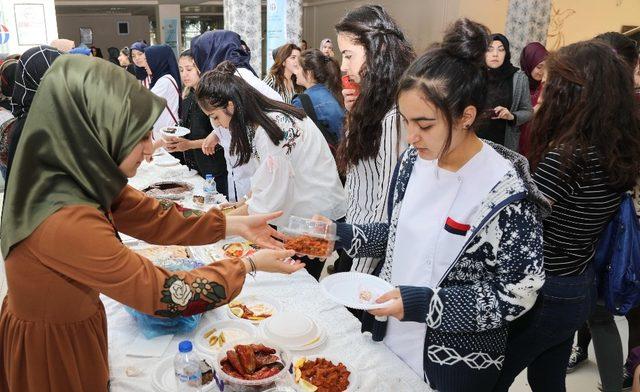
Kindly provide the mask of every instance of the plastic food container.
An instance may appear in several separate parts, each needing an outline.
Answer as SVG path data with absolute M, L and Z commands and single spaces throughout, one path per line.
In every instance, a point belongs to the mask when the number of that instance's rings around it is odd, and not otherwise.
M 279 382 L 288 377 L 289 369 L 291 365 L 289 353 L 279 347 L 274 343 L 266 339 L 254 338 L 252 339 L 244 339 L 229 343 L 223 347 L 217 355 L 217 359 L 213 365 L 215 370 L 214 379 L 218 379 L 219 385 L 223 384 L 225 392 L 230 391 L 254 392 L 261 391 L 278 386 Z M 221 362 L 227 355 L 227 350 L 233 350 L 236 345 L 247 345 L 249 344 L 262 344 L 267 347 L 274 349 L 277 355 L 284 366 L 277 374 L 267 378 L 256 380 L 247 380 L 234 377 L 226 373 L 222 368 Z
M 295 250 L 297 254 L 315 257 L 326 257 L 330 256 L 334 249 L 334 243 L 338 238 L 336 235 L 336 224 L 332 222 L 326 222 L 292 216 L 287 227 L 280 230 L 289 237 L 284 244 L 284 248 Z

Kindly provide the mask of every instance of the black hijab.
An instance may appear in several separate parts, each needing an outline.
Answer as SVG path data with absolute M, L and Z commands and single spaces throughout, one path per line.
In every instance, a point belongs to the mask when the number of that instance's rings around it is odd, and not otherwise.
M 503 64 L 499 67 L 495 69 L 489 68 L 488 69 L 489 82 L 507 79 L 512 77 L 518 70 L 511 62 L 510 44 L 508 40 L 504 35 L 498 33 L 492 35 L 492 41 L 499 41 L 502 43 L 505 50 L 505 58 Z
M 16 120 L 13 129 L 8 151 L 8 157 L 6 183 L 8 182 L 11 167 L 26 118 L 41 81 L 45 74 L 49 69 L 56 58 L 64 53 L 53 47 L 45 45 L 41 45 L 25 51 L 18 62 L 15 77 L 16 78 L 11 99 L 12 112 Z
M 504 145 L 507 121 L 500 119 L 493 119 L 493 108 L 500 106 L 510 109 L 513 101 L 513 76 L 519 69 L 512 65 L 509 41 L 503 34 L 492 34 L 492 41 L 500 41 L 504 47 L 505 51 L 505 58 L 503 64 L 499 67 L 495 69 L 487 67 L 488 80 L 485 106 L 476 129 L 477 135 L 481 138 L 489 140 L 498 144 Z
M 134 69 L 136 78 L 141 81 L 144 81 L 148 76 L 147 72 L 146 72 L 145 68 L 139 67 L 134 65 Z M 144 54 L 148 45 L 142 42 L 134 42 L 130 47 L 130 53 L 132 54 L 134 49 L 141 52 Z
M 229 61 L 234 64 L 237 68 L 245 68 L 250 70 L 253 74 L 257 76 L 250 64 L 250 54 L 246 52 L 242 46 L 240 36 L 235 32 L 223 30 L 216 30 L 207 32 L 194 38 L 191 43 L 191 50 L 196 64 L 201 73 L 215 69 L 218 65 L 224 61 Z
M 146 48 L 145 53 L 147 64 L 152 74 L 149 89 L 152 89 L 160 78 L 166 75 L 172 76 L 177 87 L 179 100 L 179 113 L 182 113 L 182 87 L 178 64 L 172 48 L 164 43 L 160 45 L 154 45 Z

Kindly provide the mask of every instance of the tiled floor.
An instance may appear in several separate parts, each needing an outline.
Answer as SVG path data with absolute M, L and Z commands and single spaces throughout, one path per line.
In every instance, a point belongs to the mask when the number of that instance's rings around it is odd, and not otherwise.
M 592 347 L 590 347 L 589 352 L 590 361 L 577 370 L 573 373 L 568 375 L 567 380 L 567 392 L 598 392 L 597 385 L 599 380 L 595 358 Z M 525 374 L 521 374 L 516 381 L 516 382 L 510 390 L 512 392 L 520 392 L 531 391 L 527 383 Z M 6 281 L 4 267 L 4 261 L 0 259 L 0 304 L 6 293 Z M 626 355 L 626 344 L 628 333 L 627 323 L 625 318 L 619 318 L 617 321 Z M 0 211 L 2 199 L 0 196 Z M 326 267 L 323 274 L 326 275 Z M 334 262 L 330 258 L 329 262 Z

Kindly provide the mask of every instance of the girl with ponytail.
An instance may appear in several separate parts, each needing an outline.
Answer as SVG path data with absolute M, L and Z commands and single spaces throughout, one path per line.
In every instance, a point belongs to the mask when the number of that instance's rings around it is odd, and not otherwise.
M 304 51 L 299 59 L 300 67 L 296 74 L 297 83 L 305 88 L 304 94 L 299 94 L 293 101 L 293 105 L 306 111 L 320 129 L 330 132 L 336 142 L 341 139 L 345 112 L 343 105 L 340 68 L 336 60 L 325 55 L 318 49 Z M 309 99 L 314 113 L 309 113 L 303 101 Z

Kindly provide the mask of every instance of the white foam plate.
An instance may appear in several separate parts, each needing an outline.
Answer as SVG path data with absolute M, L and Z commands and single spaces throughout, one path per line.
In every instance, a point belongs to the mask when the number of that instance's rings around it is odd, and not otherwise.
M 152 387 L 157 392 L 177 392 L 177 388 L 173 363 L 174 357 L 169 357 L 160 362 L 156 369 L 153 371 L 152 378 Z M 214 379 L 208 384 L 202 387 L 201 392 L 210 392 L 219 391 L 219 390 Z M 215 359 L 210 357 L 201 357 L 202 359 L 206 359 L 209 364 L 213 366 Z
M 164 155 L 154 156 L 152 162 L 158 166 L 166 167 L 178 165 L 180 162 L 179 160 L 168 154 L 162 154 Z
M 324 330 L 311 318 L 299 312 L 281 312 L 263 321 L 260 326 L 262 334 L 268 339 L 291 351 L 305 351 L 317 348 L 327 340 L 327 335 Z
M 329 355 L 318 355 L 314 356 L 304 356 L 308 360 L 314 361 L 317 358 L 323 358 L 330 361 L 334 364 L 342 363 L 347 369 L 350 373 L 349 378 L 349 385 L 344 392 L 350 392 L 358 390 L 359 382 L 359 376 L 354 367 L 348 362 L 342 359 Z M 291 375 L 296 391 L 307 392 L 297 383 L 295 383 L 295 373 Z M 293 358 L 292 364 L 295 364 L 298 359 L 302 357 L 302 356 L 298 356 Z
M 190 133 L 190 131 L 188 128 L 177 126 L 170 126 L 168 127 L 164 127 L 160 129 L 160 130 L 164 136 L 169 136 L 169 137 L 173 136 L 182 137 Z M 175 132 L 171 133 L 172 132 L 167 132 L 170 130 L 175 130 Z
M 221 332 L 225 333 L 226 342 L 232 342 L 239 340 L 255 337 L 257 333 L 256 327 L 247 320 L 240 320 L 236 318 L 235 320 L 226 320 L 208 323 L 196 331 L 195 344 L 197 350 L 206 355 L 216 355 L 221 348 L 218 344 L 214 345 L 213 347 L 209 345 L 208 339 L 204 338 L 204 334 L 214 328 L 217 330 L 216 335 Z M 239 331 L 244 332 L 242 336 L 235 336 L 234 338 L 235 332 L 231 335 L 226 335 L 229 330 Z
M 390 304 L 387 302 L 379 304 L 375 303 L 376 299 L 383 294 L 394 289 L 392 285 L 385 281 L 375 276 L 357 272 L 345 272 L 331 275 L 321 280 L 320 285 L 323 292 L 328 298 L 335 302 L 354 309 L 365 310 L 378 309 L 387 307 Z M 360 300 L 360 294 L 363 290 L 371 293 L 371 299 L 369 302 Z
M 273 315 L 277 313 L 281 310 L 281 306 L 280 302 L 273 298 L 267 296 L 259 295 L 245 295 L 235 298 L 231 303 L 239 302 L 250 308 L 259 305 L 265 306 L 269 312 Z M 229 317 L 233 320 L 245 320 L 247 319 L 240 318 L 231 312 L 231 310 L 227 304 L 227 312 Z M 246 320 L 252 323 L 258 325 L 264 320 Z

